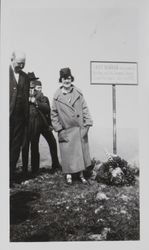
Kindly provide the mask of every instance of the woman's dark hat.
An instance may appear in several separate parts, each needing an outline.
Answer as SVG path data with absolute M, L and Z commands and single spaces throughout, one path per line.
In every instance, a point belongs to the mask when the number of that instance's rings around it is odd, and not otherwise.
M 71 80 L 74 81 L 74 77 L 71 75 L 71 71 L 70 68 L 62 68 L 60 71 L 60 75 L 59 82 L 62 82 L 62 78 L 67 79 L 65 78 L 71 77 Z
M 40 77 L 36 77 L 34 73 L 35 72 L 28 72 L 29 81 L 30 80 L 38 80 L 39 78 Z

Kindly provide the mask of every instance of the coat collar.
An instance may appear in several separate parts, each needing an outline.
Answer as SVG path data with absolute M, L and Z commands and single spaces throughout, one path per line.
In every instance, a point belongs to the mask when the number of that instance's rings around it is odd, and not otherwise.
M 82 94 L 79 89 L 77 89 L 73 84 L 73 90 L 72 90 L 73 92 L 71 104 L 70 104 L 67 102 L 66 101 L 64 97 L 64 94 L 62 92 L 61 87 L 58 89 L 55 95 L 54 99 L 68 106 L 72 109 L 74 109 L 73 106 L 74 104 Z

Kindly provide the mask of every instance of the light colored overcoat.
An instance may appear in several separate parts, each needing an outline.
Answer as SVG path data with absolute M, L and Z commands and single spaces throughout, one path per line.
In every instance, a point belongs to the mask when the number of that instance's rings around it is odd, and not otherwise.
M 83 170 L 87 167 L 91 165 L 91 161 L 90 157 L 88 139 L 88 134 L 83 139 L 81 135 L 81 130 L 86 126 L 92 126 L 92 120 L 85 100 L 80 90 L 73 85 L 73 89 L 71 97 L 71 102 L 69 103 L 66 97 L 62 92 L 61 88 L 58 89 L 55 94 L 53 99 L 51 117 L 53 127 L 56 132 L 62 129 L 65 130 L 68 138 L 68 142 L 59 142 L 61 156 L 62 162 L 62 168 L 64 173 L 75 173 Z

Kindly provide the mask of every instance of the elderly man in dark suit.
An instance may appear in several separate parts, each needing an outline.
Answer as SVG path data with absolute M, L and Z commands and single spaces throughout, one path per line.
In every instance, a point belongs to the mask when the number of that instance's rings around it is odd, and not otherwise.
M 28 75 L 24 72 L 22 71 L 23 67 L 24 69 L 26 57 L 25 59 L 25 54 L 19 51 L 16 51 L 12 53 L 11 60 L 11 64 L 9 70 L 9 84 L 10 92 L 9 94 L 10 98 L 9 102 L 10 110 L 9 112 L 10 116 L 10 185 L 14 181 L 16 166 L 19 157 L 21 146 L 22 146 L 24 133 L 27 126 L 29 113 L 29 82 Z

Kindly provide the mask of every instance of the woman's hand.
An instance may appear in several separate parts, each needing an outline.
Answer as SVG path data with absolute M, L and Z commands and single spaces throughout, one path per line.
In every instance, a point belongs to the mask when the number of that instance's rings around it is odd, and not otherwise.
M 87 136 L 89 130 L 89 126 L 84 126 L 86 127 L 81 128 L 81 137 L 84 138 Z
M 62 131 L 58 132 L 58 136 L 59 142 L 68 142 L 69 141 L 68 138 L 66 131 L 67 130 L 62 129 L 64 130 L 60 130 Z

